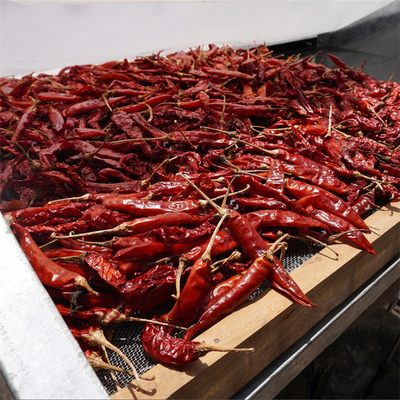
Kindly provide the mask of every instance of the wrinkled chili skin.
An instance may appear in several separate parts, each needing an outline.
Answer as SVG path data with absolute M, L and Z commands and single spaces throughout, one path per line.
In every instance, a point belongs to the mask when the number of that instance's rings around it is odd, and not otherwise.
M 260 227 L 273 226 L 280 226 L 284 227 L 291 226 L 301 229 L 302 228 L 319 228 L 330 232 L 330 228 L 328 226 L 313 218 L 303 216 L 299 216 L 299 215 L 290 211 L 272 210 L 260 210 L 258 211 L 254 211 L 247 214 L 245 216 L 255 229 L 259 229 Z
M 355 227 L 369 231 L 368 227 L 358 214 L 346 203 L 339 197 L 319 187 L 297 180 L 287 179 L 286 186 L 286 190 L 292 195 L 299 199 L 304 198 L 308 196 L 312 196 L 312 204 L 319 208 L 323 209 L 348 221 Z
M 271 271 L 274 265 L 262 255 L 256 258 L 255 260 L 246 272 L 238 280 L 235 285 L 231 288 L 203 313 L 196 324 L 187 331 L 184 336 L 184 340 L 187 342 L 191 340 L 195 335 L 211 326 L 233 311 L 247 300 L 252 293 L 257 289 Z
M 167 263 L 166 265 L 157 265 L 148 271 L 137 277 L 127 281 L 118 289 L 124 300 L 125 313 L 129 314 L 136 311 L 149 311 L 158 305 L 169 299 L 174 290 L 176 275 L 176 267 Z
M 362 233 L 358 230 L 351 224 L 347 221 L 337 216 L 323 210 L 317 210 L 311 205 L 307 207 L 317 219 L 329 226 L 332 231 L 338 233 L 342 233 L 349 232 L 338 238 L 339 241 L 344 242 L 352 246 L 365 251 L 373 255 L 377 255 L 372 246 Z
M 155 361 L 172 365 L 181 366 L 187 365 L 195 361 L 199 358 L 199 354 L 196 349 L 200 342 L 183 342 L 183 339 L 172 337 L 170 334 L 170 329 L 164 326 L 154 324 L 150 323 L 146 323 L 143 331 L 141 335 L 141 343 L 147 355 Z
M 79 275 L 79 274 L 66 270 L 48 258 L 42 251 L 25 228 L 18 224 L 14 223 L 12 227 L 16 234 L 22 249 L 26 255 L 28 259 L 39 278 L 42 283 L 54 288 L 66 291 L 72 291 L 75 287 L 75 280 Z
M 211 269 L 211 258 L 205 258 L 199 257 L 191 269 L 188 278 L 178 299 L 171 310 L 168 314 L 167 319 L 171 324 L 188 327 L 192 324 L 197 314 L 203 303 L 210 286 L 212 276 Z
M 160 202 L 148 200 L 136 199 L 127 199 L 111 196 L 103 199 L 102 204 L 107 208 L 114 210 L 131 213 L 136 215 L 145 216 L 152 216 L 160 214 L 175 212 L 185 212 L 191 214 L 196 214 L 200 212 L 200 206 L 198 202 L 193 200 L 186 200 L 171 202 Z
M 375 196 L 371 193 L 366 193 L 364 194 L 359 196 L 355 203 L 351 207 L 360 215 L 362 215 L 373 208 L 375 204 Z
M 85 263 L 91 268 L 96 271 L 103 280 L 118 289 L 126 282 L 126 276 L 119 270 L 117 262 L 116 264 L 113 260 L 109 254 L 100 254 L 92 252 L 85 257 Z

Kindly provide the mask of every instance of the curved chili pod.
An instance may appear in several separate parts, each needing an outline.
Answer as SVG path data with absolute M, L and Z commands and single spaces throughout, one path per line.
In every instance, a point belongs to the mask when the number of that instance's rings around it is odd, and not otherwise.
M 164 201 L 156 201 L 132 198 L 121 198 L 117 196 L 107 196 L 102 201 L 103 206 L 110 209 L 134 214 L 144 216 L 152 216 L 160 214 L 175 212 L 184 212 L 190 214 L 199 214 L 201 207 L 198 201 L 194 200 L 170 201 L 172 202 Z
M 246 301 L 269 275 L 274 274 L 279 274 L 274 266 L 275 263 L 270 261 L 267 254 L 263 254 L 255 259 L 254 261 L 247 271 L 236 281 L 234 286 L 228 290 L 216 301 L 210 306 L 206 310 L 199 319 L 197 323 L 194 325 L 185 333 L 184 340 L 187 341 L 191 340 L 195 335 L 213 325 L 229 314 Z
M 54 288 L 66 291 L 71 291 L 75 289 L 82 288 L 86 289 L 91 292 L 97 294 L 89 285 L 86 279 L 82 276 L 74 272 L 69 271 L 48 258 L 39 247 L 25 228 L 18 224 L 14 223 L 12 226 L 19 240 L 21 247 L 39 278 L 42 283 Z
M 190 271 L 188 278 L 182 291 L 178 299 L 171 310 L 168 314 L 167 318 L 170 323 L 187 327 L 191 325 L 204 301 L 210 285 L 211 279 L 211 259 L 200 257 L 196 261 Z
M 370 243 L 363 234 L 363 233 L 358 230 L 351 224 L 347 221 L 341 218 L 326 211 L 322 210 L 318 210 L 311 205 L 307 207 L 307 208 L 316 218 L 330 227 L 332 231 L 340 234 L 343 233 L 337 240 L 341 241 L 359 249 L 364 250 L 371 254 L 376 255 L 376 253 Z
M 183 340 L 170 335 L 171 329 L 163 326 L 150 323 L 146 323 L 143 331 L 141 335 L 141 342 L 145 351 L 149 356 L 149 357 L 158 362 L 179 366 L 187 365 L 195 361 L 199 358 L 200 354 L 196 349 L 200 344 L 200 342 L 183 342 Z
M 282 226 L 288 227 L 286 226 L 301 228 L 319 228 L 324 230 L 330 233 L 330 228 L 325 224 L 316 219 L 310 217 L 302 216 L 290 211 L 274 210 L 260 210 L 258 211 L 254 211 L 247 214 L 245 216 L 254 227 L 256 230 L 262 227 L 273 226 L 275 227 Z
M 299 180 L 287 179 L 286 185 L 286 189 L 288 193 L 299 199 L 307 197 L 311 201 L 306 203 L 316 207 L 332 213 L 346 220 L 355 227 L 369 231 L 369 228 L 355 210 L 339 197 L 328 191 L 313 185 L 308 184 Z M 303 204 L 305 204 L 303 200 Z

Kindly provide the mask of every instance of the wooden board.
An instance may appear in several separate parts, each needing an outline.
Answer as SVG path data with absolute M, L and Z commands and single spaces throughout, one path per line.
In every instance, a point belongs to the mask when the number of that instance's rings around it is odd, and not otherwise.
M 367 235 L 378 255 L 374 256 L 345 245 L 333 245 L 339 256 L 338 260 L 332 257 L 333 253 L 325 249 L 307 261 L 290 274 L 293 278 L 313 302 L 317 304 L 318 308 L 311 308 L 298 305 L 271 289 L 267 290 L 238 310 L 199 336 L 196 340 L 225 347 L 253 347 L 254 351 L 250 353 L 210 353 L 191 365 L 184 368 L 175 368 L 158 364 L 144 375 L 148 376 L 155 375 L 155 381 L 142 383 L 143 391 L 137 392 L 133 383 L 113 394 L 112 399 L 164 399 L 168 398 L 181 399 L 195 398 L 200 399 L 229 398 L 233 395 L 333 309 L 341 303 L 400 252 L 400 202 L 394 202 L 370 216 L 366 221 L 373 233 Z

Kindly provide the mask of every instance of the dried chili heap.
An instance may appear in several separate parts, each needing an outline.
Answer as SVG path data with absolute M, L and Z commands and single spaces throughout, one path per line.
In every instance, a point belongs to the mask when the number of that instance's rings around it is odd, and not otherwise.
M 328 245 L 338 240 L 375 255 L 364 233 L 370 230 L 360 216 L 373 207 L 379 197 L 391 200 L 400 196 L 400 84 L 393 82 L 379 81 L 331 56 L 332 68 L 314 62 L 312 58 L 275 58 L 265 45 L 244 50 L 210 45 L 208 49 L 197 48 L 164 56 L 159 54 L 127 61 L 67 67 L 55 75 L 42 74 L 0 79 L 0 120 L 1 138 L 0 209 L 12 222 L 11 227 L 71 330 L 92 331 L 127 318 L 137 311 L 155 312 L 160 304 L 171 302 L 170 312 L 147 323 L 142 338 L 147 353 L 157 361 L 181 365 L 196 360 L 205 348 L 190 339 L 241 305 L 264 280 L 301 305 L 314 306 L 284 269 L 275 251 L 292 237 L 312 239 Z M 86 335 L 75 335 L 88 357 L 99 351 Z M 172 324 L 190 328 L 181 340 L 170 336 Z M 225 218 L 219 231 L 214 230 L 221 217 Z

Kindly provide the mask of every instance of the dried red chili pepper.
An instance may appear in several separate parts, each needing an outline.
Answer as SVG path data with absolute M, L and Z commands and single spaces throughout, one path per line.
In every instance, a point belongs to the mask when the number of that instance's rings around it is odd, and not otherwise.
M 141 275 L 125 282 L 119 289 L 125 302 L 124 306 L 125 312 L 128 315 L 136 311 L 151 311 L 153 308 L 169 299 L 174 289 L 175 281 L 177 272 L 176 267 L 171 264 L 167 264 L 165 265 L 157 265 Z
M 75 128 L 69 132 L 65 134 L 65 139 L 70 140 L 78 139 L 83 140 L 98 137 L 103 137 L 107 135 L 107 132 L 103 130 L 99 129 L 89 128 Z
M 253 349 L 224 349 L 198 342 L 185 342 L 180 338 L 171 336 L 172 328 L 166 327 L 161 325 L 157 325 L 153 323 L 146 323 L 143 331 L 141 335 L 141 342 L 144 349 L 149 356 L 149 357 L 158 362 L 179 366 L 184 366 L 194 362 L 207 353 L 211 351 L 234 352 L 242 351 L 246 352 L 253 351 Z M 158 321 L 154 317 L 153 321 Z
M 342 241 L 354 247 L 364 250 L 373 255 L 377 255 L 372 246 L 362 233 L 358 230 L 351 224 L 345 220 L 324 210 L 318 210 L 311 205 L 310 204 L 307 208 L 314 216 L 317 219 L 329 226 L 332 231 L 341 234 L 337 240 Z
M 164 94 L 156 96 L 137 104 L 133 105 L 128 105 L 124 107 L 121 108 L 121 112 L 122 111 L 129 114 L 133 113 L 137 113 L 141 111 L 149 109 L 148 108 L 148 106 L 155 106 L 155 105 L 169 100 L 172 96 L 171 94 Z
M 339 197 L 319 187 L 302 182 L 298 180 L 287 179 L 286 186 L 286 191 L 295 197 L 299 199 L 307 197 L 315 207 L 325 210 L 346 220 L 355 227 L 369 231 L 368 227 L 358 214 L 346 203 Z
M 254 211 L 244 215 L 253 226 L 256 229 L 267 227 L 295 227 L 300 229 L 305 228 L 311 229 L 312 228 L 318 228 L 326 231 L 330 233 L 330 229 L 328 226 L 313 218 L 308 217 L 300 215 L 290 211 L 276 210 L 260 210 L 258 211 Z
M 211 264 L 211 254 L 213 245 L 219 230 L 224 220 L 229 215 L 225 213 L 217 224 L 204 252 L 201 257 L 197 259 L 190 271 L 189 275 L 183 289 L 173 307 L 166 317 L 166 320 L 176 325 L 182 325 L 186 327 L 190 326 L 204 302 L 207 292 L 208 292 L 212 277 Z
M 147 216 L 153 216 L 158 214 L 169 213 L 182 212 L 190 214 L 198 214 L 201 210 L 201 205 L 199 201 L 191 200 L 173 201 L 169 202 L 165 201 L 156 201 L 139 199 L 131 198 L 133 199 L 121 198 L 117 196 L 110 197 L 105 197 L 102 201 L 102 205 L 109 209 L 114 210 L 131 213 L 136 215 Z
M 184 340 L 187 341 L 191 340 L 196 334 L 219 321 L 225 316 L 229 314 L 246 301 L 265 279 L 273 273 L 274 267 L 274 262 L 269 259 L 270 255 L 264 253 L 264 254 L 256 258 L 246 272 L 238 278 L 236 284 L 231 288 L 221 297 L 210 306 L 206 310 L 202 315 L 197 323 L 190 328 L 184 335 Z M 307 305 L 315 306 L 311 302 Z
M 29 75 L 25 76 L 20 80 L 19 81 L 8 94 L 8 96 L 16 97 L 17 98 L 21 98 L 26 95 L 26 94 L 31 86 L 35 81 L 36 79 L 31 76 L 33 75 Z
M 79 288 L 83 288 L 96 294 L 92 288 L 91 289 L 85 278 L 78 274 L 68 271 L 49 259 L 38 246 L 29 233 L 25 228 L 18 224 L 14 223 L 11 228 L 15 231 L 20 243 L 21 247 L 39 278 L 42 283 L 54 288 L 66 291 L 73 290 Z
M 31 126 L 35 118 L 36 114 L 36 107 L 32 107 L 27 110 L 24 113 L 19 121 L 11 139 L 12 142 L 18 142 L 26 130 L 28 128 Z
M 272 198 L 259 197 L 251 198 L 238 197 L 234 199 L 234 203 L 238 204 L 242 208 L 246 210 L 263 209 L 286 210 L 289 208 L 283 203 L 279 201 Z
M 171 245 L 167 245 L 154 239 L 155 240 L 140 242 L 134 245 L 120 249 L 114 256 L 114 260 L 119 261 L 139 261 L 145 259 L 148 261 L 156 260 L 163 257 L 170 256 L 175 256 L 180 254 L 190 248 L 190 243 L 176 243 Z
M 68 237 L 69 236 L 65 236 L 65 238 L 58 238 L 58 242 L 63 246 L 70 249 L 75 250 L 79 250 L 88 252 L 105 253 L 111 253 L 112 249 L 107 247 L 94 244 L 86 243 L 81 242 Z
M 284 189 L 285 185 L 285 180 L 284 171 L 281 163 L 275 160 L 272 160 L 271 164 L 269 166 L 268 173 L 266 181 L 266 185 L 273 188 L 282 193 Z
M 362 215 L 373 208 L 375 204 L 375 197 L 373 193 L 369 192 L 364 194 L 360 195 L 354 204 L 352 204 L 352 208 L 360 215 Z
M 115 106 L 122 102 L 126 97 L 121 95 L 120 97 L 116 97 L 107 99 L 107 104 L 103 99 L 98 99 L 88 100 L 78 103 L 74 104 L 63 110 L 62 115 L 65 117 L 71 117 L 79 115 L 86 113 L 90 111 L 96 110 L 107 107 L 108 103 L 111 106 Z
M 41 92 L 36 95 L 36 96 L 40 101 L 45 102 L 78 102 L 82 100 L 80 96 L 68 93 L 60 92 Z
M 98 273 L 100 277 L 108 283 L 117 288 L 120 288 L 126 281 L 126 275 L 122 274 L 118 267 L 118 264 L 114 262 L 111 256 L 106 254 L 90 253 L 85 257 L 85 262 L 94 270 Z

